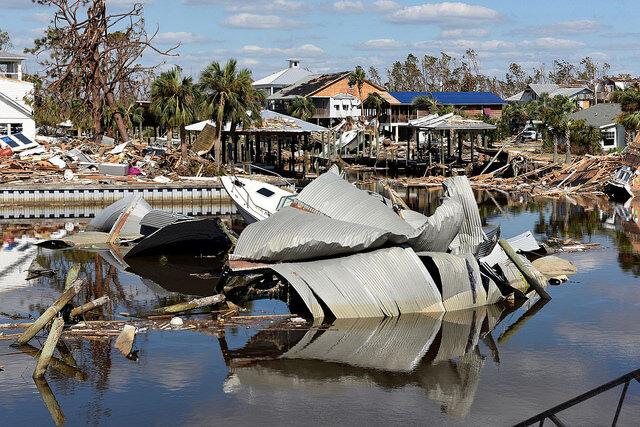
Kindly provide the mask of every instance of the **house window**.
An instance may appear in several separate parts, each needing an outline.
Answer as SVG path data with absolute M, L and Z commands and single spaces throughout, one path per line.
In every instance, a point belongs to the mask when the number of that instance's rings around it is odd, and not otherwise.
M 606 147 L 613 147 L 616 145 L 615 136 L 615 131 L 603 131 L 602 134 L 603 142 L 603 146 Z
M 10 130 L 11 134 L 21 133 L 23 130 L 23 125 L 20 123 L 14 123 L 10 124 Z
M 338 111 L 340 110 L 340 106 L 338 105 L 334 105 L 335 110 Z
M 349 106 L 348 108 L 348 105 L 343 105 L 343 110 L 346 110 L 344 111 L 348 110 Z

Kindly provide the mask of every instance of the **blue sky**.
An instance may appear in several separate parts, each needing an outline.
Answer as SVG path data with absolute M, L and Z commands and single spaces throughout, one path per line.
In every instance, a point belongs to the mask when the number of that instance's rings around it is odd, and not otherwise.
M 408 53 L 438 55 L 441 50 L 458 56 L 470 47 L 479 53 L 483 72 L 503 77 L 509 62 L 519 62 L 528 70 L 545 62 L 547 70 L 556 57 L 578 62 L 584 56 L 611 63 L 612 72 L 640 73 L 640 28 L 640 3 L 630 0 L 602 1 L 520 0 L 445 2 L 374 0 L 309 1 L 297 0 L 145 0 L 145 16 L 149 32 L 160 28 L 156 41 L 162 48 L 180 41 L 179 56 L 162 59 L 150 54 L 145 58 L 145 62 L 165 61 L 167 66 L 176 64 L 195 77 L 208 62 L 234 57 L 244 66 L 252 70 L 256 79 L 285 67 L 287 57 L 301 58 L 303 66 L 317 72 L 337 71 L 351 69 L 356 65 L 379 67 L 384 78 L 386 68 L 396 59 L 404 59 Z M 30 0 L 0 0 L 0 27 L 10 33 L 19 52 L 41 33 L 50 16 L 46 8 L 32 4 Z M 115 10 L 131 3 L 125 0 L 107 0 L 108 9 Z M 30 72 L 36 69 L 35 61 L 29 61 Z

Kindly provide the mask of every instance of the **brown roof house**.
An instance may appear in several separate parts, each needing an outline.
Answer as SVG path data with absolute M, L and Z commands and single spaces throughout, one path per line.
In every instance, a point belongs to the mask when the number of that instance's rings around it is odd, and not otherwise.
M 294 84 L 279 91 L 268 97 L 269 109 L 287 114 L 291 101 L 298 97 L 311 98 L 316 108 L 315 114 L 310 120 L 325 126 L 331 126 L 349 117 L 355 118 L 361 116 L 361 103 L 371 92 L 377 92 L 390 104 L 398 104 L 397 100 L 390 95 L 384 88 L 366 80 L 360 92 L 357 86 L 349 85 L 349 71 L 335 73 L 310 75 Z

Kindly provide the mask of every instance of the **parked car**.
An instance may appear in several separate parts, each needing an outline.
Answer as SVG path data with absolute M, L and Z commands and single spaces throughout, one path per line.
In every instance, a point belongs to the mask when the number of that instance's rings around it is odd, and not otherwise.
M 520 140 L 523 142 L 531 140 L 534 141 L 538 139 L 539 135 L 535 130 L 524 130 L 520 135 Z

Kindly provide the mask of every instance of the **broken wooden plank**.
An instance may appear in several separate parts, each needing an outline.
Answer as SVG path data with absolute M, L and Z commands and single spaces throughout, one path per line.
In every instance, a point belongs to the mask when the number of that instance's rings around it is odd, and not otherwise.
M 80 264 L 74 264 L 68 271 L 65 278 L 65 290 L 69 289 L 74 283 L 78 278 L 78 277 L 80 270 Z
M 136 330 L 135 326 L 129 325 L 125 325 L 122 331 L 115 341 L 115 348 L 119 350 L 126 358 L 131 354 L 135 338 Z
M 78 316 L 82 315 L 87 312 L 103 305 L 109 302 L 111 300 L 107 295 L 102 297 L 98 298 L 87 303 L 79 307 L 73 308 L 70 314 L 72 318 L 78 317 Z
M 54 318 L 57 314 L 80 290 L 86 282 L 85 280 L 76 280 L 72 286 L 68 289 L 55 301 L 53 305 L 46 310 L 18 339 L 15 344 L 19 345 L 25 344 L 30 340 Z
M 53 322 L 47 338 L 37 362 L 33 375 L 33 379 L 42 378 L 45 373 L 62 332 L 64 325 L 64 321 L 61 317 L 57 317 Z
M 211 296 L 192 300 L 188 302 L 173 305 L 156 309 L 154 313 L 163 314 L 174 314 L 191 310 L 204 307 L 213 306 L 221 303 L 225 301 L 225 296 L 221 294 Z

